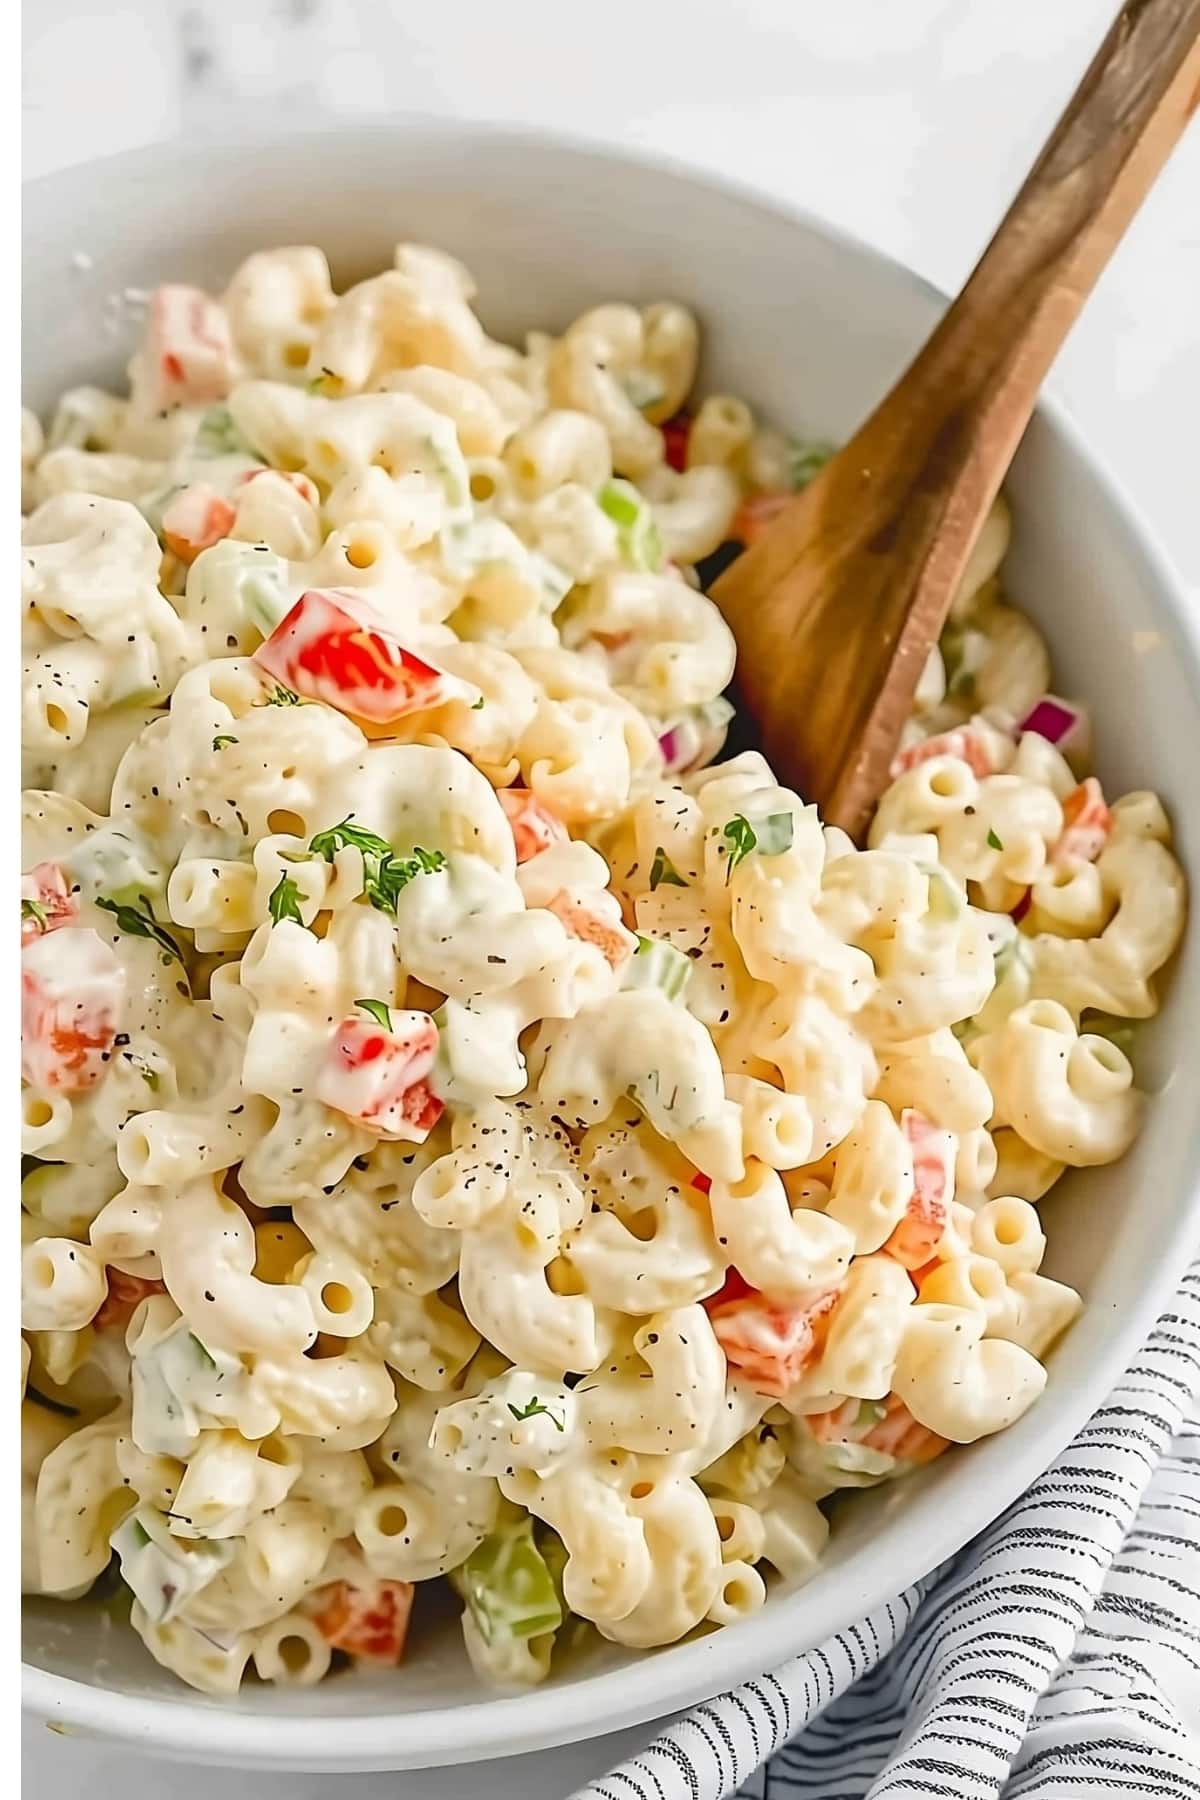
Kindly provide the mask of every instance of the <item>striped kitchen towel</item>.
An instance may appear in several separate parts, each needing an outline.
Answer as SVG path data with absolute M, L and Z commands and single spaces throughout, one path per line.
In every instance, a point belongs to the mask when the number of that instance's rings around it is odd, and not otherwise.
M 1197 1262 L 1117 1390 L 1039 1481 L 988 1530 L 926 1579 L 816 1650 L 695 1710 L 667 1728 L 639 1755 L 580 1791 L 582 1800 L 870 1800 L 1200 1800 L 1200 1266 Z

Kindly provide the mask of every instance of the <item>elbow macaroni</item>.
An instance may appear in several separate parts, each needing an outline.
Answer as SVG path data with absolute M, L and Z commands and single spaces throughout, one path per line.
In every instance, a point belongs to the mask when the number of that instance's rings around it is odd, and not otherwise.
M 1184 922 L 1184 884 L 1155 795 L 1106 801 L 1077 771 L 1083 735 L 1059 748 L 1020 723 L 1050 681 L 1045 645 L 1001 591 L 1009 512 L 997 501 L 919 686 L 892 779 L 861 853 L 749 752 L 721 763 L 735 645 L 695 566 L 748 529 L 821 461 L 725 394 L 692 401 L 700 332 L 685 305 L 603 303 L 516 351 L 486 336 L 466 269 L 442 252 L 403 244 L 392 267 L 338 294 L 320 250 L 293 246 L 250 255 L 219 298 L 171 285 L 154 294 L 128 400 L 83 387 L 64 397 L 49 431 L 22 415 L 24 826 L 22 1275 L 25 1585 L 58 1597 L 82 1594 L 116 1555 L 149 1654 L 203 1692 L 233 1694 L 247 1669 L 286 1686 L 319 1682 L 338 1653 L 400 1659 L 414 1583 L 453 1574 L 470 1662 L 487 1680 L 544 1680 L 575 1613 L 614 1643 L 642 1649 L 752 1614 L 775 1577 L 807 1580 L 828 1536 L 823 1496 L 884 1479 L 1014 1421 L 1041 1392 L 1044 1358 L 1082 1300 L 1045 1274 L 1037 1202 L 1065 1168 L 1111 1161 L 1130 1147 L 1142 1112 L 1130 1061 L 1098 1014 L 1144 1019 Z

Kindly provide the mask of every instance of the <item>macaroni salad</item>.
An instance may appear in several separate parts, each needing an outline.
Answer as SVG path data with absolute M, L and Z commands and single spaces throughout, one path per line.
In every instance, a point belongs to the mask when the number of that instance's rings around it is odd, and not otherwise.
M 338 295 L 315 247 L 252 254 L 220 297 L 172 284 L 151 295 L 126 399 L 89 387 L 66 393 L 48 430 L 23 417 L 25 846 L 22 891 L 25 1585 L 69 1600 L 105 1578 L 155 1659 L 200 1690 L 232 1694 L 251 1667 L 264 1682 L 313 1683 L 345 1657 L 400 1661 L 417 1583 L 448 1577 L 472 1664 L 492 1682 L 536 1683 L 581 1635 L 644 1648 L 754 1613 L 772 1579 L 811 1576 L 827 1536 L 826 1496 L 889 1479 L 1017 1420 L 1043 1390 L 1045 1353 L 1081 1307 L 1076 1292 L 1043 1274 L 1038 1202 L 1065 1169 L 1120 1158 L 1139 1128 L 1127 1022 L 1146 1018 L 1184 920 L 1184 884 L 1155 795 L 1106 796 L 1088 766 L 1086 715 L 1052 695 L 1045 644 L 999 587 L 1010 520 L 998 502 L 926 674 L 866 849 L 859 851 L 748 751 L 721 763 L 735 646 L 703 585 L 828 454 L 763 427 L 737 397 L 692 398 L 699 328 L 683 306 L 605 304 L 517 351 L 484 334 L 466 269 L 436 250 L 401 244 L 393 267 Z

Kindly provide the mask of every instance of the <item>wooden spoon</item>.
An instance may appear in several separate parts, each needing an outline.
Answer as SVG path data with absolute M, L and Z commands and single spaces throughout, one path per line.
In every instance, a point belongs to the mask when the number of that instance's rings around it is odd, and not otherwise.
M 936 642 L 971 550 L 1026 427 L 1042 380 L 1085 299 L 1200 99 L 1200 0 L 1128 0 L 970 279 L 902 378 L 817 479 L 786 506 L 760 539 L 722 574 L 711 591 L 735 633 L 739 652 L 739 686 L 778 776 L 820 807 L 825 819 L 860 837 L 882 789 L 929 650 Z

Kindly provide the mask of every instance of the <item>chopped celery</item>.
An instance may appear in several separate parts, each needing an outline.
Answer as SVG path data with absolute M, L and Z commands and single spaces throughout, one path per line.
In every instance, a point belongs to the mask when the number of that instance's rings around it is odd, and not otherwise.
M 186 1457 L 195 1449 L 201 1427 L 225 1415 L 243 1383 L 245 1374 L 239 1359 L 220 1350 L 211 1350 L 181 1321 L 152 1346 L 134 1356 L 132 1366 L 133 1437 L 146 1453 Z
M 602 510 L 616 526 L 622 554 L 633 568 L 655 572 L 663 567 L 664 557 L 661 540 L 650 503 L 631 482 L 615 477 L 599 489 L 598 502 Z
M 234 586 L 246 617 L 265 637 L 269 637 L 293 605 L 293 595 L 287 589 L 289 569 L 286 561 L 263 546 L 237 545 L 238 565 L 234 575 Z
M 193 447 L 195 455 L 206 459 L 229 455 L 256 456 L 255 451 L 241 433 L 227 407 L 218 405 L 207 408 L 199 422 Z
M 170 1533 L 168 1516 L 145 1503 L 128 1515 L 110 1536 L 110 1543 L 120 1558 L 122 1578 L 154 1623 L 168 1623 L 188 1600 L 203 1590 L 232 1560 L 236 1540 L 175 1540 Z
M 928 916 L 936 920 L 948 922 L 958 920 L 962 915 L 966 906 L 965 895 L 946 871 L 936 864 L 918 864 L 928 879 Z
M 622 382 L 625 393 L 635 407 L 640 411 L 644 411 L 651 407 L 660 405 L 665 398 L 665 391 L 655 378 L 641 371 L 634 370 L 627 373 Z
M 754 827 L 757 840 L 757 849 L 762 856 L 773 856 L 781 854 L 790 849 L 794 840 L 794 819 L 791 813 L 780 813 L 768 817 L 764 820 L 756 822 Z
M 556 1630 L 564 1619 L 563 1607 L 550 1566 L 535 1542 L 532 1519 L 528 1515 L 490 1535 L 452 1575 L 452 1582 L 466 1602 L 481 1638 L 487 1646 L 503 1638 L 528 1638 Z
M 682 998 L 691 974 L 691 964 L 687 955 L 668 942 L 639 935 L 634 953 L 626 966 L 622 985 L 626 988 L 652 988 L 661 990 L 669 1000 L 678 1000 Z

